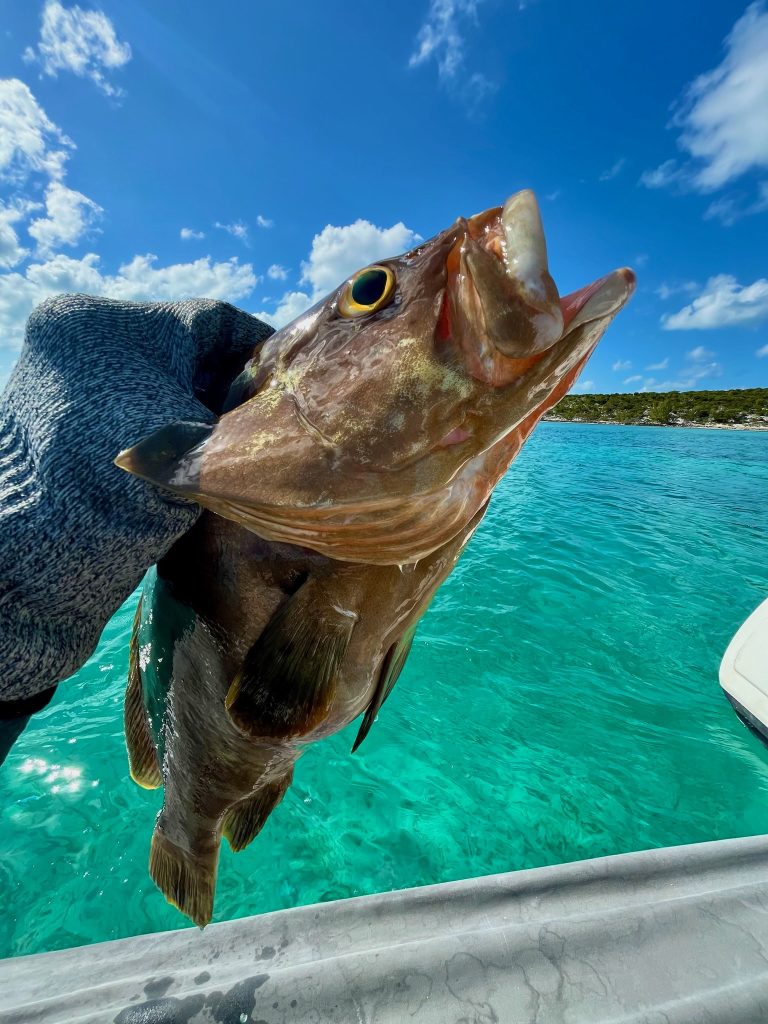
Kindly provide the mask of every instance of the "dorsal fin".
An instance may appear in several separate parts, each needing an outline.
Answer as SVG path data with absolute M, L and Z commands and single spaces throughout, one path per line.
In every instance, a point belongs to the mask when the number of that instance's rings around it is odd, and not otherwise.
M 338 672 L 347 650 L 358 612 L 337 605 L 333 577 L 309 577 L 295 594 L 279 608 L 247 654 L 242 667 L 230 686 L 225 705 L 237 727 L 255 737 L 282 739 L 303 735 L 315 728 L 327 714 L 334 696 Z
M 352 749 L 352 754 L 356 751 L 366 737 L 379 711 L 390 694 L 402 671 L 413 644 L 413 639 L 418 623 L 416 621 L 389 650 L 383 660 L 378 684 L 371 701 L 366 711 Z

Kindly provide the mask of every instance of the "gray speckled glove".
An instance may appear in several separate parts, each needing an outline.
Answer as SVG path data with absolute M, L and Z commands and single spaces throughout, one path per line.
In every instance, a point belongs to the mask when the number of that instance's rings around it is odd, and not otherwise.
M 106 622 L 139 582 L 146 569 L 164 555 L 178 537 L 192 526 L 200 511 L 196 505 L 163 493 L 113 466 L 115 454 L 172 420 L 214 421 L 230 384 L 254 349 L 273 330 L 255 318 L 221 301 L 195 300 L 173 303 L 143 303 L 108 300 L 81 295 L 64 295 L 44 302 L 30 317 L 21 356 L 0 399 L 0 718 L 18 719 L 17 700 L 27 700 L 34 711 L 44 692 L 76 671 L 91 654 Z

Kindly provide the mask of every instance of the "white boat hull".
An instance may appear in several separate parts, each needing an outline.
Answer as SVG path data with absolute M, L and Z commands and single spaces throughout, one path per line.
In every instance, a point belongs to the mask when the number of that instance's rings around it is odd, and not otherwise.
M 722 659 L 719 676 L 721 686 L 740 718 L 768 744 L 768 599 L 758 606 L 735 634 Z

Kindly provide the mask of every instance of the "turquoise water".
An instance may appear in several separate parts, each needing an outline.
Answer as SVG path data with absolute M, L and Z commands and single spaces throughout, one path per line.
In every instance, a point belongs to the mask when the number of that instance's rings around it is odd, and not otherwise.
M 720 694 L 716 671 L 725 645 L 747 615 L 768 593 L 768 436 L 760 434 L 544 423 L 501 485 L 481 528 L 421 625 L 408 667 L 358 755 L 349 754 L 358 724 L 311 750 L 298 764 L 295 784 L 256 842 L 237 857 L 223 846 L 215 920 L 352 895 L 657 846 L 768 832 L 768 753 L 739 723 Z M 136 789 L 128 777 L 122 734 L 121 709 L 133 598 L 109 622 L 97 653 L 27 730 L 0 774 L 0 883 L 5 911 L 0 920 L 0 955 L 22 954 L 188 925 L 159 895 L 145 872 L 149 841 L 160 795 Z

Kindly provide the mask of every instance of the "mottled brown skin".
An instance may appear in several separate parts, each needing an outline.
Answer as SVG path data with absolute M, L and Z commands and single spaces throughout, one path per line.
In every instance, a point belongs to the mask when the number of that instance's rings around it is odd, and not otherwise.
M 183 608 L 166 690 L 145 694 L 152 681 L 144 677 L 145 699 L 158 699 L 163 707 L 162 724 L 154 729 L 154 744 L 163 751 L 159 775 L 147 774 L 141 748 L 141 728 L 126 716 L 129 751 L 134 777 L 145 785 L 165 784 L 164 799 L 152 843 L 150 873 L 168 899 L 202 926 L 211 918 L 220 839 L 224 833 L 237 851 L 253 839 L 290 784 L 294 763 L 306 744 L 342 729 L 374 701 L 388 654 L 423 613 L 434 592 L 449 573 L 482 513 L 444 548 L 412 567 L 376 566 L 337 562 L 301 549 L 268 543 L 236 524 L 207 512 L 158 565 L 158 582 L 163 591 L 160 601 L 145 592 L 145 612 L 169 616 L 168 601 Z M 317 687 L 320 665 L 311 652 L 319 643 L 321 663 L 327 661 L 328 608 L 340 608 L 349 620 L 331 678 Z M 284 643 L 258 651 L 255 672 L 242 676 L 249 654 L 278 619 Z M 295 643 L 298 674 L 283 672 L 285 647 Z M 238 680 L 239 701 L 235 716 L 224 704 L 234 680 Z M 154 652 L 145 648 L 142 653 L 145 665 Z
M 248 844 L 284 793 L 303 745 L 339 730 L 367 708 L 359 738 L 363 738 L 406 659 L 413 628 L 485 511 L 490 494 L 543 413 L 568 391 L 609 323 L 631 294 L 635 276 L 622 269 L 561 300 L 549 274 L 538 209 L 531 193 L 518 193 L 501 206 L 465 220 L 401 257 L 384 261 L 365 272 L 389 283 L 378 305 L 355 300 L 357 275 L 266 342 L 232 387 L 227 411 L 215 427 L 173 423 L 117 457 L 117 465 L 211 509 L 158 567 L 158 586 L 147 588 L 132 652 L 125 720 L 133 776 L 145 786 L 165 785 L 165 798 L 153 841 L 149 871 L 166 896 L 200 925 L 210 920 L 220 837 L 226 835 L 236 850 Z
M 487 501 L 499 477 L 499 448 L 516 453 L 507 440 L 525 422 L 529 434 L 536 422 L 572 385 L 606 328 L 635 285 L 633 272 L 622 269 L 562 300 L 546 268 L 546 255 L 537 208 L 530 193 L 519 193 L 503 206 L 463 220 L 407 253 L 380 263 L 398 282 L 390 300 L 371 314 L 351 318 L 340 312 L 350 281 L 270 338 L 236 383 L 237 404 L 191 446 L 184 435 L 178 447 L 165 431 L 162 442 L 175 457 L 156 460 L 154 438 L 121 455 L 119 465 L 276 541 L 308 546 L 333 558 L 379 564 L 415 562 L 451 539 Z M 521 252 L 509 250 L 517 238 Z

